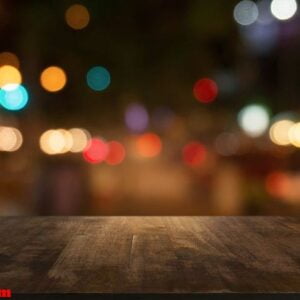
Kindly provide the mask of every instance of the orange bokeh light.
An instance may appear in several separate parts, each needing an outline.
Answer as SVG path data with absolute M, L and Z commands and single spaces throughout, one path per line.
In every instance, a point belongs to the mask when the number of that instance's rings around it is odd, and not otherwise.
M 159 136 L 153 133 L 146 133 L 139 136 L 136 141 L 136 149 L 139 155 L 143 157 L 154 157 L 158 155 L 161 151 L 162 149 L 162 145 L 161 140 Z
M 90 16 L 89 12 L 85 6 L 77 4 L 74 4 L 68 8 L 65 15 L 65 19 L 68 25 L 72 28 L 76 30 L 79 30 L 85 28 L 88 24 L 90 20 Z
M 124 160 L 126 153 L 124 146 L 120 143 L 116 141 L 110 141 L 108 144 L 109 151 L 105 161 L 110 165 L 115 165 L 119 164 Z
M 281 172 L 273 172 L 268 175 L 266 179 L 265 184 L 266 189 L 269 194 L 275 197 L 283 197 L 288 193 L 289 189 L 289 180 L 286 174 L 285 174 Z
M 67 79 L 66 75 L 63 69 L 60 68 L 56 66 L 51 66 L 47 68 L 41 73 L 41 74 L 40 80 L 42 87 L 46 90 L 50 92 L 56 92 L 60 90 L 65 86 Z
M 206 157 L 206 151 L 207 153 L 205 146 L 200 143 L 196 141 L 195 141 L 187 144 L 183 149 L 182 156 L 183 154 L 183 159 L 185 163 L 191 166 L 199 166 L 202 164 Z

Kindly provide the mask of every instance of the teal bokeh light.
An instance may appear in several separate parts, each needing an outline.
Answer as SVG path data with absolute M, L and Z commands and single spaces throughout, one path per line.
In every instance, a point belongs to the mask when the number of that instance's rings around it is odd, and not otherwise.
M 7 85 L 0 89 L 0 103 L 5 109 L 15 111 L 20 110 L 24 108 L 28 102 L 28 93 L 26 89 L 21 85 Z
M 111 80 L 111 77 L 109 72 L 106 68 L 99 66 L 95 66 L 88 71 L 87 76 L 87 83 L 89 87 L 93 90 L 98 91 L 102 91 L 106 89 L 110 84 Z

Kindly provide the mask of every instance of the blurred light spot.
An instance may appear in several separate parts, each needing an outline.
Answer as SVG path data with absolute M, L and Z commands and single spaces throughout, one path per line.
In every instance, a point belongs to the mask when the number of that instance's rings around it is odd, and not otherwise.
M 106 68 L 99 66 L 97 66 L 90 69 L 87 74 L 87 83 L 89 87 L 93 90 L 98 91 L 102 91 L 106 89 L 110 84 L 111 80 L 111 77 L 109 72 Z
M 27 91 L 24 86 L 16 84 L 7 84 L 0 89 L 0 103 L 5 109 L 15 111 L 20 110 L 24 108 L 28 102 L 28 95 Z
M 159 136 L 153 133 L 145 133 L 137 138 L 136 143 L 136 148 L 139 155 L 143 157 L 154 157 L 158 155 L 161 151 L 162 149 L 162 145 L 161 140 Z
M 206 78 L 205 78 L 197 81 L 194 86 L 193 92 L 196 99 L 201 102 L 205 103 L 209 103 L 215 100 L 216 97 L 218 93 L 218 89 L 217 85 L 213 80 Z
M 296 123 L 291 126 L 288 132 L 289 139 L 290 143 L 296 147 L 300 147 L 300 123 Z
M 269 24 L 273 22 L 275 20 L 271 12 L 270 5 L 270 0 L 260 0 L 262 1 L 258 1 L 257 4 L 259 14 L 258 15 L 257 22 L 261 24 Z
M 110 141 L 108 144 L 109 151 L 107 156 L 105 160 L 109 165 L 115 165 L 119 164 L 124 160 L 126 152 L 124 146 L 120 143 L 116 141 Z
M 195 142 L 191 142 L 184 146 L 182 154 L 183 156 L 183 161 L 187 164 L 191 166 L 200 166 L 204 161 L 206 157 L 206 149 L 204 145 L 196 141 Z
M 269 124 L 269 116 L 268 112 L 264 106 L 255 104 L 253 104 L 245 107 L 239 112 L 238 117 L 238 121 L 239 125 L 243 130 L 246 134 L 252 137 L 257 137 L 263 134 L 266 130 Z
M 224 70 L 220 71 L 215 74 L 215 79 L 218 87 L 220 91 L 220 93 L 225 94 L 230 94 L 234 93 L 237 89 L 238 85 L 238 81 L 235 75 L 232 71 Z
M 21 133 L 18 129 L 11 127 L 2 127 L 1 125 L 0 130 L 0 151 L 4 151 L 11 152 L 18 150 L 21 146 L 23 142 L 22 134 Z
M 243 28 L 242 32 L 245 39 L 247 43 L 247 47 L 255 53 L 260 54 L 265 54 L 272 50 L 277 44 L 279 36 L 279 27 L 278 23 L 264 24 L 256 23 L 248 27 Z
M 295 14 L 297 10 L 297 4 L 296 0 L 273 0 L 271 3 L 271 11 L 274 16 L 275 17 L 280 20 L 287 20 L 293 17 Z
M 220 155 L 227 156 L 233 155 L 237 153 L 239 148 L 240 144 L 239 140 L 236 135 L 232 133 L 224 132 L 217 136 L 216 140 L 215 141 L 215 148 L 216 150 Z
M 72 137 L 70 133 L 66 130 L 62 129 L 57 129 L 59 130 L 49 130 L 43 133 L 40 138 L 40 146 L 41 150 L 47 154 L 53 155 L 56 154 L 60 154 L 65 153 L 71 149 L 72 145 Z
M 22 82 L 22 78 L 21 74 L 19 70 L 13 66 L 7 65 L 3 65 L 5 66 L 0 67 L 0 88 L 1 88 L 6 85 L 11 84 L 19 84 Z
M 271 127 L 269 131 L 269 135 L 272 142 L 278 145 L 284 146 L 290 144 L 289 133 L 290 128 L 295 124 L 293 121 L 289 120 L 282 120 L 275 122 Z
M 6 65 L 12 66 L 18 69 L 20 66 L 19 60 L 17 56 L 13 53 L 9 52 L 3 52 L 1 53 L 0 54 L 0 67 Z
M 170 128 L 172 124 L 173 124 L 175 119 L 175 115 L 173 111 L 170 108 L 163 106 L 156 109 L 153 114 L 153 123 L 156 128 L 165 130 L 166 129 Z
M 65 15 L 65 19 L 68 25 L 72 28 L 76 30 L 79 30 L 84 28 L 88 25 L 90 20 L 90 16 L 89 12 L 85 6 L 77 4 L 74 4 L 68 8 Z
M 258 10 L 257 6 L 253 1 L 247 0 L 243 0 L 236 5 L 234 9 L 233 15 L 235 20 L 238 24 L 246 26 L 251 24 L 255 22 L 257 20 L 258 16 Z
M 62 129 L 57 129 L 57 132 L 61 134 L 63 136 L 64 144 L 63 148 L 61 149 L 60 153 L 65 153 L 71 150 L 73 145 L 73 139 L 72 135 L 68 130 Z
M 99 163 L 105 160 L 108 154 L 109 150 L 109 148 L 106 142 L 101 139 L 97 138 L 92 138 L 89 142 L 86 148 L 84 149 L 83 154 L 84 159 L 88 162 L 94 164 Z
M 84 129 L 78 128 L 73 128 L 69 130 L 70 135 L 71 133 L 72 139 L 73 141 L 72 146 L 70 149 L 70 151 L 75 153 L 80 152 L 82 152 L 86 147 L 87 146 L 90 139 L 90 135 L 88 131 Z
M 126 109 L 125 114 L 125 122 L 127 127 L 133 132 L 143 132 L 148 127 L 148 123 L 149 119 L 147 111 L 145 107 L 140 104 L 134 103 L 129 105 Z
M 289 185 L 289 181 L 288 176 L 281 172 L 272 172 L 266 177 L 265 186 L 268 193 L 273 196 L 278 197 L 283 197 L 288 193 Z
M 60 68 L 56 66 L 51 66 L 47 68 L 41 73 L 40 80 L 41 84 L 44 89 L 50 92 L 56 92 L 60 90 L 65 86 L 67 79 L 66 75 L 63 69 Z

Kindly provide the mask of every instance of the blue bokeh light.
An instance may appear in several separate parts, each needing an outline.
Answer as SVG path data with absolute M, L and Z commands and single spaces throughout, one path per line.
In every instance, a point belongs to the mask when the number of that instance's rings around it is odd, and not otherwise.
M 24 108 L 28 102 L 29 96 L 28 98 L 28 93 L 24 86 L 15 84 L 9 84 L 0 89 L 0 103 L 5 109 L 15 111 L 20 110 Z
M 98 91 L 102 91 L 106 89 L 110 84 L 111 80 L 111 77 L 109 72 L 106 68 L 99 66 L 95 66 L 88 71 L 87 76 L 87 83 L 89 87 L 93 90 Z

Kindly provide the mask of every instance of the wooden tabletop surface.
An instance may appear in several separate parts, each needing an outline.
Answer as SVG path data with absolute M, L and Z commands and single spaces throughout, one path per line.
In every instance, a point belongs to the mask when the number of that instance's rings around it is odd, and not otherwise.
M 1 217 L 0 222 L 0 278 L 1 288 L 9 288 L 15 293 L 73 293 L 86 292 L 97 293 L 110 292 L 127 293 L 204 292 L 208 293 L 231 292 L 300 292 L 300 218 L 288 217 Z

